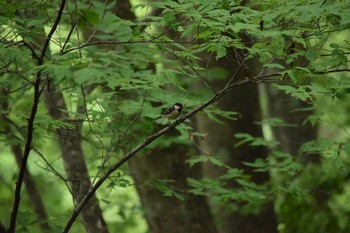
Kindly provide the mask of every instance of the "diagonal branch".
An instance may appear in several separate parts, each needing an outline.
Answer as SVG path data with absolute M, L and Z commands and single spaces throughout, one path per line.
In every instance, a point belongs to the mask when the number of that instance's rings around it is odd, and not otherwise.
M 60 22 L 62 14 L 66 4 L 66 0 L 62 0 L 60 6 L 59 10 L 55 21 L 51 28 L 51 29 L 47 36 L 42 49 L 40 56 L 39 65 L 42 65 L 43 63 L 44 58 L 50 42 L 52 37 L 58 26 Z
M 125 163 L 134 156 L 141 150 L 154 141 L 166 133 L 175 128 L 180 124 L 197 113 L 220 99 L 226 94 L 234 87 L 249 82 L 249 80 L 240 80 L 226 87 L 216 94 L 210 99 L 203 103 L 199 106 L 181 117 L 173 123 L 146 138 L 143 142 L 138 145 L 131 150 L 123 157 L 117 162 L 110 167 L 105 173 L 91 188 L 82 199 L 80 203 L 77 205 L 69 219 L 62 233 L 68 233 L 74 222 L 78 216 L 90 199 L 104 182 L 106 181 L 111 174 Z

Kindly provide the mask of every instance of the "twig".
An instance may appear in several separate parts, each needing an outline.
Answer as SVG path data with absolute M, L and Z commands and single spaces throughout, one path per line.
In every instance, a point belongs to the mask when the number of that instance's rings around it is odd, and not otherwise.
M 76 25 L 77 24 L 73 23 L 70 30 L 64 43 L 60 51 L 60 54 L 62 54 L 62 53 L 66 47 L 69 42 L 70 39 Z
M 37 165 L 40 167 L 46 170 L 51 172 L 60 179 L 62 180 L 67 188 L 67 189 L 72 195 L 73 197 L 73 193 L 70 187 L 67 182 L 66 178 L 57 171 L 39 150 L 33 147 L 33 151 L 35 151 L 38 156 L 43 160 L 45 164 L 48 168 L 41 167 L 38 163 Z
M 330 73 L 345 72 L 350 72 L 350 69 L 346 69 L 347 68 L 343 69 L 339 69 L 324 71 L 316 71 L 313 73 L 318 74 L 326 74 Z
M 123 133 L 114 147 L 109 151 L 104 159 L 100 168 L 95 176 L 95 177 L 92 183 L 92 187 L 93 187 L 95 182 L 102 170 L 102 169 L 106 163 L 110 158 L 115 151 L 117 147 L 118 147 L 120 143 L 122 143 L 123 138 L 126 136 L 128 131 L 131 130 L 132 125 L 134 124 L 139 117 L 142 111 L 145 100 L 143 97 L 140 109 L 137 112 L 131 122 L 130 124 L 129 122 L 127 129 Z M 127 118 L 126 119 L 127 121 Z
M 62 0 L 60 6 L 56 19 L 53 25 L 52 26 L 50 31 L 47 36 L 42 49 L 40 56 L 39 65 L 42 65 L 43 63 L 44 58 L 50 42 L 52 37 L 58 26 L 59 25 L 64 8 L 65 8 L 66 0 Z
M 214 87 L 208 80 L 208 79 L 203 76 L 188 62 L 184 59 L 174 53 L 173 53 L 168 50 L 166 50 L 174 56 L 184 64 L 188 66 L 197 76 L 201 78 L 204 84 L 215 94 L 217 94 L 217 92 Z

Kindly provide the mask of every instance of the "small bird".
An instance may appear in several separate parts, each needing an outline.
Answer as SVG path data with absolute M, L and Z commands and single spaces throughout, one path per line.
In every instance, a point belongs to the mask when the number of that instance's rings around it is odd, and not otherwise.
M 164 117 L 168 119 L 176 119 L 181 113 L 183 106 L 181 103 L 175 103 L 172 107 L 166 110 L 162 115 L 163 116 L 158 117 L 157 119 L 161 117 Z

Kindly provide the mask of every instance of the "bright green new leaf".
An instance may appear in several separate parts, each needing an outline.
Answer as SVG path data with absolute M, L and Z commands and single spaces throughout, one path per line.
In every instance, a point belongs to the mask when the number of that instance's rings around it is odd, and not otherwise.
M 75 72 L 74 73 L 74 81 L 79 84 L 83 84 L 84 82 L 91 81 L 91 82 L 93 81 L 101 78 L 105 76 L 104 75 L 100 70 L 93 68 L 86 67 L 88 68 L 83 68 Z

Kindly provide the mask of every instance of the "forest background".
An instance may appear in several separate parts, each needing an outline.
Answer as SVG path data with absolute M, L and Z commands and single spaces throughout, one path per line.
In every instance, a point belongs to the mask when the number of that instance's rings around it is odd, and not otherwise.
M 256 1 L 202 0 L 127 1 L 42 0 L 12 1 L 0 0 L 0 143 L 1 147 L 0 180 L 0 232 L 49 232 L 216 233 L 297 233 L 350 232 L 350 174 L 349 106 L 350 1 L 296 1 L 276 0 Z M 171 107 L 176 102 L 184 104 L 182 114 L 176 121 L 159 118 L 164 108 Z

